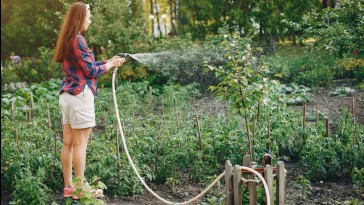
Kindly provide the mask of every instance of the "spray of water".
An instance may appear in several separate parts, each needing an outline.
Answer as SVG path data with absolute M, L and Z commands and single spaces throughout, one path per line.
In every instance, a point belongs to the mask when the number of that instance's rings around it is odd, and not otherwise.
M 162 52 L 158 53 L 144 53 L 130 54 L 120 53 L 119 56 L 124 57 L 129 57 L 137 61 L 142 64 L 149 65 L 156 64 L 160 62 L 164 59 L 166 59 L 173 53 L 169 52 Z

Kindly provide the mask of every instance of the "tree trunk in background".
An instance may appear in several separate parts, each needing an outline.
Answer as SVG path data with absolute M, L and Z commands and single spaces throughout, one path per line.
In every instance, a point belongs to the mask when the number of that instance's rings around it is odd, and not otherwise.
M 336 6 L 336 0 L 330 0 L 330 6 L 331 8 L 335 8 Z
M 153 0 L 150 0 L 150 6 L 151 12 L 150 10 L 151 15 L 154 15 L 153 8 Z M 152 33 L 153 38 L 154 36 L 154 19 L 152 19 L 151 21 Z
M 154 1 L 155 6 L 154 4 L 156 11 L 157 25 L 158 25 L 159 37 L 162 38 L 161 28 L 160 27 L 159 16 L 159 12 L 157 4 L 157 0 Z
M 173 36 L 177 36 L 177 32 L 174 22 L 176 18 L 176 2 L 172 2 L 175 0 L 169 0 L 170 8 L 170 16 L 171 20 L 172 34 Z
M 259 37 L 258 38 L 260 43 L 263 39 L 263 23 L 260 19 L 259 24 Z
M 296 35 L 297 34 L 293 33 L 292 38 L 292 46 L 296 46 L 297 44 L 296 39 Z
M 324 9 L 328 7 L 328 3 L 327 0 L 323 0 L 322 3 L 323 3 L 323 7 Z

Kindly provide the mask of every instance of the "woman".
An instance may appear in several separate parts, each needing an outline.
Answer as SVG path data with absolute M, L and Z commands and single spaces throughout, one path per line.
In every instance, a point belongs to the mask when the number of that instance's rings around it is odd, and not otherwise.
M 73 163 L 75 177 L 83 177 L 86 164 L 86 153 L 87 145 L 92 128 L 95 124 L 94 98 L 97 91 L 97 78 L 105 73 L 112 68 L 122 66 L 126 59 L 115 56 L 107 61 L 95 62 L 94 56 L 87 44 L 83 36 L 91 22 L 90 17 L 91 15 L 89 6 L 83 2 L 76 2 L 70 6 L 68 10 L 60 32 L 55 50 L 54 60 L 61 63 L 62 69 L 65 76 L 60 89 L 59 103 L 62 111 L 63 127 L 63 144 L 61 152 L 61 159 L 64 181 L 64 197 L 70 197 L 75 190 L 72 180 L 72 165 Z M 98 194 L 95 190 L 94 194 Z

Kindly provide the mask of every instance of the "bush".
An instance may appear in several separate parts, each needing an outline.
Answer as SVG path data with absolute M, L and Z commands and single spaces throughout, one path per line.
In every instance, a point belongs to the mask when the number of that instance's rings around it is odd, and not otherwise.
M 316 52 L 306 52 L 301 55 L 289 55 L 281 57 L 279 56 L 273 56 L 265 57 L 265 60 L 270 68 L 271 71 L 270 76 L 273 77 L 282 77 L 281 81 L 284 83 L 294 83 L 311 87 L 327 86 L 331 85 L 337 72 L 335 69 L 336 59 L 332 56 L 328 55 L 328 53 L 324 51 Z
M 26 60 L 23 60 L 21 64 L 15 70 L 21 82 L 26 82 L 29 83 L 27 84 L 44 82 L 52 78 L 60 78 L 64 75 L 61 69 L 60 64 L 53 61 L 52 59 L 53 51 L 47 48 L 42 47 L 38 48 L 38 49 L 40 53 L 40 58 L 38 59 L 34 59 L 34 58 Z

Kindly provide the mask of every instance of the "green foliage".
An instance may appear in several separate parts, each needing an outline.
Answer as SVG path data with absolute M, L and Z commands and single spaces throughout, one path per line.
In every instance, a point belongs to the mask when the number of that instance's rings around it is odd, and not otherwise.
M 339 55 L 341 57 L 356 50 L 360 53 L 364 51 L 364 3 L 360 0 L 344 0 L 339 2 L 336 8 L 327 8 L 320 11 L 314 10 L 307 14 L 303 18 L 303 24 L 305 28 L 305 32 L 306 36 L 313 37 L 316 39 L 314 45 L 324 49 L 328 50 L 332 53 Z
M 166 183 L 177 191 L 180 175 L 189 176 L 192 181 L 208 183 L 221 172 L 221 168 L 227 159 L 234 164 L 242 164 L 242 153 L 248 153 L 247 141 L 246 132 L 241 115 L 237 115 L 221 109 L 214 111 L 212 105 L 194 106 L 194 96 L 199 97 L 198 87 L 194 84 L 188 86 L 174 85 L 167 85 L 160 89 L 153 96 L 153 113 L 149 109 L 149 100 L 148 83 L 128 83 L 122 84 L 116 88 L 120 116 L 123 121 L 123 128 L 130 154 L 141 175 L 147 182 Z M 295 160 L 307 166 L 306 179 L 325 179 L 340 176 L 347 176 L 354 167 L 360 168 L 363 155 L 363 125 L 353 124 L 349 114 L 343 114 L 343 118 L 339 123 L 337 134 L 326 140 L 323 136 L 325 129 L 321 120 L 318 127 L 309 124 L 302 130 L 302 115 L 287 108 L 285 94 L 280 92 L 277 85 L 268 84 L 269 91 L 265 104 L 261 103 L 259 119 L 257 117 L 257 106 L 252 106 L 249 117 L 256 122 L 248 124 L 252 137 L 253 159 L 260 159 L 267 149 L 272 153 L 273 163 L 278 159 Z M 15 193 L 15 179 L 22 179 L 19 174 L 28 172 L 35 177 L 40 169 L 50 170 L 35 178 L 56 194 L 63 188 L 61 163 L 58 154 L 61 147 L 61 140 L 53 136 L 59 136 L 62 127 L 59 122 L 60 114 L 57 97 L 47 101 L 35 94 L 37 101 L 32 110 L 32 120 L 24 118 L 29 109 L 23 110 L 21 102 L 17 100 L 14 119 L 9 109 L 9 104 L 2 103 L 1 117 L 2 121 L 1 138 L 1 172 L 2 190 Z M 97 125 L 93 130 L 92 141 L 88 148 L 85 177 L 90 180 L 95 175 L 108 186 L 105 195 L 110 196 L 136 195 L 143 192 L 143 188 L 130 166 L 119 137 L 119 144 L 115 144 L 116 131 L 115 126 L 116 122 L 110 88 L 100 88 L 95 106 Z M 223 197 L 213 193 L 205 203 L 220 203 Z M 200 149 L 195 118 L 196 113 L 198 115 L 202 141 L 202 149 Z M 50 130 L 47 125 L 46 103 L 49 103 L 52 126 Z M 267 122 L 270 118 L 270 147 L 267 146 Z M 21 202 L 20 195 L 14 193 L 12 200 Z M 25 93 L 10 93 L 14 99 Z M 116 154 L 117 148 L 120 152 L 120 159 Z M 49 190 L 45 195 L 49 200 L 50 194 Z M 18 139 L 15 133 L 16 128 L 18 132 Z M 265 194 L 261 189 L 259 195 Z M 36 85 L 40 89 L 44 85 Z M 306 137 L 305 144 L 302 136 Z
M 355 168 L 353 169 L 351 174 L 352 180 L 352 182 L 358 186 L 359 186 L 359 187 L 364 185 L 364 168 L 358 169 L 357 167 L 353 167 Z
M 307 194 L 311 193 L 312 188 L 311 186 L 311 182 L 302 175 L 299 175 L 299 176 L 295 178 L 294 183 L 295 186 L 300 186 L 301 190 L 301 194 L 306 198 Z
M 14 191 L 12 194 L 16 199 L 15 201 L 11 201 L 10 204 L 28 204 L 33 205 L 46 204 L 49 200 L 49 188 L 44 184 L 45 176 L 46 176 L 44 168 L 40 168 L 37 172 L 37 174 L 33 175 L 30 169 L 21 169 L 19 176 L 15 178 L 14 185 Z
M 280 56 L 276 55 L 274 56 L 264 57 L 267 63 L 267 66 L 271 68 L 271 71 L 269 75 L 273 78 L 279 77 L 283 83 L 295 83 L 300 85 L 304 85 L 310 87 L 317 87 L 328 86 L 332 84 L 337 71 L 335 69 L 336 60 L 334 56 L 328 55 L 326 51 L 320 50 L 322 51 L 309 52 L 305 52 L 300 55 L 292 55 Z
M 223 56 L 228 59 L 225 66 L 216 67 L 208 65 L 211 70 L 215 72 L 216 76 L 220 79 L 220 83 L 216 86 L 210 86 L 209 89 L 224 99 L 228 99 L 231 103 L 231 108 L 234 113 L 239 113 L 242 115 L 247 115 L 250 108 L 258 102 L 262 101 L 267 93 L 267 87 L 268 79 L 264 78 L 264 74 L 268 72 L 268 68 L 261 65 L 253 54 L 254 50 L 250 45 L 250 40 L 241 38 L 236 35 L 230 36 L 226 35 L 226 39 L 221 43 L 227 47 L 225 49 L 227 53 Z M 259 49 L 257 49 L 258 53 Z
M 45 82 L 53 78 L 57 79 L 62 77 L 63 75 L 61 68 L 59 63 L 57 63 L 52 60 L 53 50 L 43 47 L 39 47 L 38 50 L 40 54 L 40 58 L 38 59 L 33 58 L 29 60 L 23 60 L 20 65 L 15 65 L 15 70 L 18 77 L 21 82 L 27 82 L 28 84 L 32 83 L 36 83 Z
M 53 47 L 57 37 L 57 32 L 54 32 L 59 28 L 61 21 L 58 15 L 58 11 L 63 10 L 63 6 L 60 1 L 48 0 L 38 0 L 30 1 L 14 0 L 10 1 L 6 0 L 1 2 L 1 59 L 8 59 L 11 52 L 13 52 L 22 58 L 25 56 L 34 57 L 39 56 L 39 52 L 38 48 L 43 46 L 47 48 L 51 48 Z
M 82 204 L 89 205 L 104 205 L 105 203 L 103 200 L 99 199 L 94 196 L 97 189 L 101 189 L 102 190 L 107 189 L 106 185 L 100 181 L 99 182 L 99 177 L 94 177 L 91 183 L 91 185 L 86 181 L 85 177 L 78 177 L 73 180 L 73 184 L 75 184 L 76 190 L 72 194 L 72 196 L 75 196 L 79 198 L 79 202 Z M 104 197 L 103 193 L 99 193 L 97 196 L 101 198 Z

